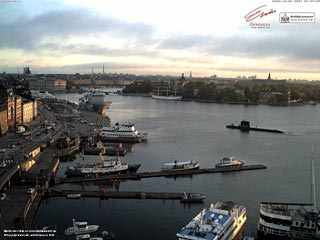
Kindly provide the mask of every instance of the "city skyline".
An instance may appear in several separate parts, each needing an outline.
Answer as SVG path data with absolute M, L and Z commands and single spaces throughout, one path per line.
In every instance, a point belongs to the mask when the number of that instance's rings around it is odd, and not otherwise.
M 102 66 L 105 65 L 105 72 L 126 73 L 141 75 L 155 74 L 168 75 L 181 75 L 182 72 L 187 73 L 192 70 L 192 76 L 199 77 L 216 75 L 224 77 L 250 76 L 255 75 L 259 78 L 264 78 L 269 71 L 273 77 L 279 79 L 297 79 L 320 80 L 320 52 L 319 48 L 320 30 L 317 18 L 315 23 L 284 24 L 279 22 L 279 12 L 314 12 L 319 3 L 287 3 L 248 1 L 215 4 L 210 1 L 160 1 L 127 1 L 120 1 L 63 1 L 1 2 L 0 7 L 0 30 L 2 34 L 0 41 L 0 71 L 15 72 L 29 65 L 33 73 L 90 73 L 93 66 L 95 73 L 102 72 Z M 273 8 L 276 13 L 257 19 L 258 23 L 270 23 L 269 29 L 254 29 L 244 18 L 245 14 L 264 4 L 265 12 Z

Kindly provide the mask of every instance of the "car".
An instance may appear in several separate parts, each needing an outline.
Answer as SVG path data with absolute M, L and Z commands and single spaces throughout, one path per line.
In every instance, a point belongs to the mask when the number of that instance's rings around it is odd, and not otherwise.
M 28 188 L 27 193 L 29 194 L 33 194 L 35 192 L 35 188 Z
M 6 193 L 1 193 L 0 196 L 0 200 L 4 200 L 6 197 Z
M 15 148 L 16 146 L 17 145 L 13 144 L 9 147 L 11 148 Z
M 88 125 L 93 126 L 96 124 L 92 122 Z
M 6 149 L 4 148 L 2 149 L 0 149 L 0 153 L 5 153 L 6 151 Z
M 41 134 L 41 132 L 37 132 L 37 134 L 35 135 L 40 136 Z
M 6 167 L 6 163 L 4 162 L 3 161 L 0 165 L 0 168 L 5 168 Z

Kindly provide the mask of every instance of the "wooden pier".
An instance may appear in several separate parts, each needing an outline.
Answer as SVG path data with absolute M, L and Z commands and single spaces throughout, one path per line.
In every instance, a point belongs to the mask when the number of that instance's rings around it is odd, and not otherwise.
M 94 191 L 72 190 L 63 190 L 52 188 L 44 195 L 47 197 L 65 196 L 66 197 L 71 194 L 81 194 L 81 197 L 99 198 L 106 199 L 110 198 L 125 199 L 156 199 L 181 200 L 185 197 L 185 193 L 169 192 L 139 192 L 117 191 L 107 191 L 104 189 L 99 190 L 101 191 Z M 198 195 L 204 196 L 201 194 L 195 194 Z
M 98 175 L 94 177 L 86 177 L 64 178 L 56 179 L 56 183 L 62 183 L 83 182 L 93 181 L 116 180 L 139 180 L 143 178 L 162 177 L 174 177 L 201 174 L 219 173 L 228 172 L 244 171 L 253 170 L 257 170 L 264 169 L 268 168 L 264 165 L 258 164 L 260 165 L 247 165 L 239 167 L 219 168 L 210 168 L 198 169 L 188 170 L 168 171 L 146 172 L 111 175 Z

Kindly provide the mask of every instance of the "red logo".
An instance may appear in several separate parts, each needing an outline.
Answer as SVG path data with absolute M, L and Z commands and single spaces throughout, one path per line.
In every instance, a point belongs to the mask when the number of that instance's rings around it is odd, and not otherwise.
M 263 8 L 267 7 L 267 5 L 263 5 L 261 6 L 256 8 L 251 11 L 244 16 L 244 17 L 247 23 L 248 22 L 249 22 L 259 17 L 262 18 L 271 14 L 276 13 L 276 10 L 270 9 L 265 12 L 261 10 L 265 10 Z

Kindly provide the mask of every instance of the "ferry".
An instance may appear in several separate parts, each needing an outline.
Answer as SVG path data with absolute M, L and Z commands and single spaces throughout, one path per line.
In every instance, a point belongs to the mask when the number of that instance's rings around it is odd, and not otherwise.
M 101 140 L 103 141 L 116 142 L 137 142 L 146 141 L 147 139 L 147 133 L 141 133 L 136 129 L 134 124 L 133 123 L 129 123 L 121 124 L 117 123 L 113 126 L 109 127 L 103 127 L 101 131 Z
M 73 223 L 73 225 L 72 227 L 68 227 L 65 231 L 65 235 L 78 235 L 83 234 L 92 233 L 97 231 L 99 227 L 98 225 L 88 225 L 87 222 L 76 222 L 75 219 L 72 219 Z
M 312 169 L 311 194 L 311 203 L 293 203 L 261 202 L 260 207 L 260 216 L 258 226 L 258 237 L 265 239 L 288 239 L 293 240 L 316 239 L 320 239 L 320 214 L 317 208 L 314 166 L 314 156 L 311 161 Z
M 260 203 L 260 216 L 258 226 L 258 237 L 264 239 L 286 239 L 290 240 L 305 239 L 320 239 L 320 216 L 319 211 L 313 208 L 313 204 L 301 203 L 287 203 L 265 202 Z
M 180 232 L 176 234 L 179 240 L 229 240 L 242 239 L 243 232 L 244 226 L 246 222 L 246 209 L 244 206 L 238 205 L 231 201 L 222 202 L 212 203 L 209 209 L 204 209 L 195 217 L 184 227 L 182 228 Z
M 216 168 L 221 168 L 236 167 L 240 167 L 244 165 L 245 163 L 245 161 L 244 160 L 240 160 L 236 159 L 233 157 L 228 157 L 221 159 L 216 165 L 215 164 Z
M 200 165 L 199 162 L 189 161 L 179 161 L 175 160 L 174 162 L 166 163 L 165 163 L 161 169 L 161 171 L 173 171 L 188 170 L 199 169 Z
M 108 159 L 107 159 L 100 154 L 99 157 L 100 161 L 96 164 L 80 164 L 77 166 L 72 166 L 68 167 L 65 173 L 68 177 L 77 177 L 95 175 L 107 175 L 118 174 L 123 173 L 136 172 L 141 165 L 142 164 L 130 164 L 122 163 L 119 157 L 118 156 L 114 158 Z M 83 157 L 83 162 L 85 162 L 85 156 L 81 156 Z

